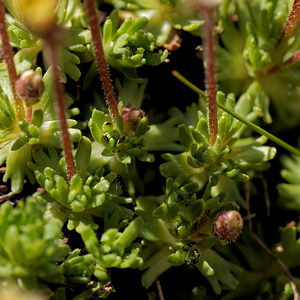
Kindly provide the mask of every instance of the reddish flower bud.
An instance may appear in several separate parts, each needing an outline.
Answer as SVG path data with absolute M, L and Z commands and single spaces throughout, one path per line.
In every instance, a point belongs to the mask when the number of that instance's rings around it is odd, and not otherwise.
M 144 116 L 145 118 L 145 113 L 143 110 L 136 108 L 124 108 L 122 112 L 122 116 L 124 121 L 124 128 L 125 132 L 131 131 L 135 131 L 139 123 Z
M 15 84 L 16 91 L 19 97 L 24 99 L 25 100 L 34 100 L 40 97 L 42 94 L 44 90 L 44 84 L 42 80 L 42 78 L 40 74 L 36 73 L 32 70 L 26 70 L 20 74 Z
M 242 230 L 243 226 L 243 220 L 239 212 L 238 212 L 234 210 L 230 210 L 223 213 L 217 216 L 214 226 L 215 232 L 217 235 L 223 239 L 230 241 L 235 240 L 240 234 Z

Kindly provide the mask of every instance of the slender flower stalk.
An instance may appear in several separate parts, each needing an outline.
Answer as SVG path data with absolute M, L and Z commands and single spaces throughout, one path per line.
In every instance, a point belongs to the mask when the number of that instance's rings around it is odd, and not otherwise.
M 295 0 L 293 4 L 292 8 L 287 21 L 284 28 L 281 36 L 279 41 L 289 37 L 297 31 L 300 25 L 300 0 Z
M 209 131 L 210 137 L 210 144 L 214 146 L 218 133 L 218 124 L 217 109 L 216 92 L 215 69 L 215 50 L 214 27 L 214 20 L 215 6 L 207 5 L 202 5 L 202 9 L 205 21 L 204 34 L 204 50 L 205 72 L 205 84 L 208 100 Z
M 58 115 L 60 123 L 61 132 L 62 138 L 62 144 L 64 152 L 67 169 L 68 177 L 69 181 L 76 173 L 76 171 L 74 162 L 72 152 L 71 142 L 68 130 L 67 121 L 64 102 L 64 95 L 62 86 L 60 82 L 60 78 L 59 74 L 57 54 L 57 47 L 56 43 L 53 43 L 50 38 L 47 43 L 48 54 L 49 58 L 49 62 L 52 66 L 53 85 L 56 99 L 56 103 Z
M 17 75 L 16 70 L 13 59 L 13 53 L 9 43 L 9 39 L 6 28 L 5 19 L 5 11 L 4 6 L 2 0 L 0 0 L 0 33 L 2 41 L 2 46 L 4 57 L 5 62 L 7 66 L 8 73 L 11 87 L 16 109 L 17 117 L 18 120 L 21 120 L 24 116 L 24 107 L 21 99 L 17 96 L 15 88 L 15 83 L 17 79 Z
M 33 111 L 32 112 L 32 107 L 30 106 L 26 106 L 27 110 L 26 108 L 26 118 L 29 123 L 31 123 L 32 119 Z
M 106 62 L 102 41 L 101 33 L 100 33 L 96 7 L 94 0 L 84 0 L 85 4 L 90 27 L 91 28 L 92 40 L 96 57 L 96 60 L 101 79 L 106 98 L 106 100 L 112 120 L 115 121 L 116 115 L 120 114 L 119 113 L 117 103 L 110 77 L 108 66 Z

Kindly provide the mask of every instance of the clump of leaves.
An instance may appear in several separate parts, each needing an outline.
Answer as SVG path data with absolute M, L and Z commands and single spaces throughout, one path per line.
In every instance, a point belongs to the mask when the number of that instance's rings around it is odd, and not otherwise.
M 134 215 L 132 211 L 126 207 L 133 199 L 119 196 L 121 191 L 117 181 L 117 175 L 112 172 L 104 176 L 104 168 L 101 166 L 94 171 L 89 169 L 89 163 L 91 151 L 91 143 L 87 138 L 83 138 L 79 144 L 76 151 L 75 160 L 78 171 L 71 179 L 69 186 L 64 162 L 53 148 L 48 148 L 48 153 L 40 149 L 32 154 L 36 163 L 30 163 L 29 166 L 34 172 L 36 179 L 45 192 L 37 194 L 37 199 L 43 203 L 56 203 L 60 205 L 64 221 L 67 221 L 68 230 L 75 230 L 80 234 L 87 249 L 93 257 L 85 258 L 89 261 L 94 260 L 95 268 L 89 267 L 91 272 L 104 284 L 108 282 L 109 276 L 106 270 L 112 267 L 126 268 L 130 267 L 135 268 L 139 266 L 142 262 L 138 255 L 140 251 L 140 244 L 132 244 L 137 234 L 135 231 L 139 232 L 142 226 L 141 220 L 131 221 Z M 95 231 L 99 229 L 99 225 L 95 222 L 95 218 L 99 218 L 103 219 L 103 233 L 99 241 Z M 83 276 L 78 279 L 81 283 L 88 280 L 89 277 Z M 62 268 L 69 268 L 69 263 L 63 263 Z M 75 278 L 70 278 L 70 282 L 75 283 L 77 276 L 73 275 Z M 122 229 L 127 226 L 122 233 L 117 230 Z M 66 269 L 70 277 L 71 275 L 69 269 Z M 73 261 L 73 254 L 69 260 Z M 70 271 L 74 267 L 70 266 Z M 93 171 L 93 175 L 89 173 Z
M 65 279 L 57 263 L 63 262 L 70 249 L 62 240 L 62 230 L 63 222 L 57 217 L 48 212 L 46 208 L 40 205 L 33 197 L 26 199 L 26 203 L 19 201 L 18 208 L 14 208 L 8 203 L 4 203 L 1 207 L 0 211 L 1 219 L 1 277 L 4 278 L 14 279 L 22 288 L 33 290 L 43 289 L 43 282 L 63 283 Z
M 176 1 L 170 0 L 164 1 L 160 0 L 148 1 L 147 2 L 139 0 L 109 0 L 118 10 L 119 8 L 121 17 L 131 16 L 135 17 L 139 17 L 143 16 L 149 18 L 149 23 L 146 29 L 153 33 L 156 38 L 156 44 L 159 46 L 163 46 L 172 36 L 174 29 L 187 31 L 200 36 L 200 28 L 204 21 L 199 19 L 192 2 L 182 0 Z
M 293 14 L 291 2 L 287 1 L 275 1 L 271 0 L 263 2 L 259 1 L 248 2 L 243 0 L 229 0 L 223 2 L 220 8 L 220 38 L 223 44 L 218 49 L 219 66 L 230 65 L 230 69 L 219 67 L 218 76 L 222 90 L 244 94 L 252 104 L 254 110 L 269 124 L 272 120 L 269 110 L 270 101 L 276 109 L 277 117 L 282 125 L 289 127 L 299 123 L 299 88 L 299 80 L 296 75 L 299 70 L 299 61 L 296 57 L 299 49 L 299 36 L 296 24 L 297 16 L 289 34 L 285 33 L 286 23 L 289 13 Z
M 144 135 L 149 129 L 147 118 L 142 118 L 138 124 L 136 130 L 127 132 L 124 129 L 123 116 L 117 116 L 116 122 L 114 125 L 109 115 L 101 111 L 94 110 L 89 124 L 90 126 L 91 132 L 95 140 L 100 144 L 104 146 L 104 149 L 101 155 L 108 156 L 115 156 L 121 163 L 131 165 L 135 157 L 142 161 L 149 162 L 153 162 L 154 158 L 153 155 L 149 154 L 145 151 L 146 143 Z
M 135 69 L 144 65 L 157 65 L 163 62 L 166 58 L 168 54 L 167 49 L 161 53 L 153 53 L 155 45 L 155 39 L 153 35 L 145 30 L 148 20 L 146 17 L 134 18 L 127 18 L 118 29 L 119 20 L 117 11 L 113 11 L 108 19 L 106 19 L 103 30 L 103 37 L 104 49 L 107 61 L 112 66 L 120 70 L 128 77 L 136 77 L 135 73 Z
M 259 169 L 267 161 L 273 158 L 276 152 L 275 148 L 262 146 L 266 139 L 240 138 L 245 128 L 243 124 L 221 110 L 218 111 L 219 133 L 215 144 L 211 146 L 208 130 L 206 109 L 200 105 L 198 109 L 198 121 L 196 126 L 180 125 L 179 130 L 179 137 L 187 151 L 177 154 L 164 154 L 163 156 L 168 162 L 161 165 L 160 169 L 162 174 L 167 178 L 165 201 L 160 201 L 156 198 L 138 200 L 138 206 L 141 210 L 136 212 L 145 218 L 145 223 L 142 235 L 145 239 L 151 241 L 149 248 L 153 250 L 146 250 L 145 263 L 143 267 L 146 271 L 143 276 L 143 284 L 147 287 L 151 285 L 154 279 L 173 265 L 180 265 L 184 263 L 195 264 L 204 276 L 208 278 L 217 293 L 221 293 L 222 288 L 213 275 L 222 277 L 221 281 L 223 280 L 221 268 L 212 266 L 214 259 L 210 260 L 210 256 L 217 257 L 216 253 L 209 249 L 216 244 L 226 245 L 228 241 L 215 234 L 214 224 L 218 215 L 225 211 L 239 210 L 239 205 L 246 208 L 246 203 L 240 195 L 236 183 L 250 178 L 244 172 L 251 167 Z M 243 115 L 251 114 L 251 109 L 246 101 L 235 104 L 234 96 L 230 95 L 225 99 L 225 94 L 218 92 L 218 101 L 233 111 L 238 111 Z M 157 235 L 166 245 L 158 251 L 156 241 Z M 235 279 L 229 285 L 233 289 L 238 285 Z M 145 201 L 153 201 L 153 205 L 145 204 Z M 156 260 L 160 260 L 160 267 L 155 265 Z M 236 231 L 240 232 L 241 228 Z
M 110 116 L 102 111 L 94 110 L 89 124 L 92 135 L 98 145 L 97 151 L 102 151 L 101 155 L 108 158 L 108 161 L 112 170 L 119 173 L 122 177 L 127 186 L 129 195 L 134 195 L 136 191 L 143 191 L 143 184 L 138 175 L 136 169 L 136 159 L 142 162 L 154 162 L 154 156 L 147 152 L 145 135 L 149 129 L 147 118 L 137 116 L 137 119 L 131 121 L 130 116 L 126 116 L 126 108 L 124 108 L 123 115 L 117 115 L 115 123 L 113 123 Z M 134 115 L 139 111 L 133 111 Z
M 225 194 L 220 194 L 214 197 L 211 196 L 211 190 L 217 183 L 217 177 L 211 179 L 202 197 L 197 194 L 195 188 L 191 184 L 184 186 L 179 189 L 174 183 L 170 177 L 167 182 L 166 201 L 162 202 L 161 197 L 140 197 L 137 202 L 137 214 L 141 216 L 144 220 L 144 226 L 141 232 L 141 236 L 144 240 L 145 247 L 142 252 L 145 262 L 141 268 L 145 271 L 142 278 L 143 285 L 148 288 L 156 279 L 161 274 L 173 266 L 179 266 L 183 264 L 191 265 L 197 267 L 204 276 L 208 276 L 209 282 L 213 275 L 222 277 L 222 270 L 213 264 L 214 259 L 211 260 L 208 253 L 216 257 L 217 255 L 213 250 L 207 251 L 217 244 L 227 245 L 228 241 L 220 238 L 214 231 L 214 223 L 217 216 L 222 212 L 238 208 L 236 203 L 227 201 Z
M 41 200 L 46 197 L 44 201 L 47 200 L 55 201 L 59 203 L 64 207 L 69 209 L 73 212 L 79 213 L 89 209 L 101 206 L 106 199 L 114 196 L 107 194 L 111 184 L 116 178 L 116 174 L 110 173 L 104 177 L 104 169 L 100 167 L 95 172 L 93 176 L 88 173 L 88 166 L 91 153 L 91 143 L 88 138 L 83 137 L 78 146 L 75 157 L 76 165 L 78 172 L 70 179 L 70 185 L 68 185 L 64 159 L 60 159 L 59 155 L 54 148 L 49 147 L 48 152 L 41 149 L 34 152 L 33 155 L 35 163 L 30 162 L 29 165 L 34 172 L 36 178 L 41 187 L 45 189 L 47 193 L 46 195 L 41 194 Z
M 249 205 L 250 193 L 256 188 L 254 183 L 246 193 L 246 200 L 242 196 L 243 182 L 257 177 L 269 167 L 268 162 L 276 155 L 276 148 L 264 145 L 268 138 L 296 154 L 300 152 L 252 123 L 261 117 L 269 124 L 273 118 L 285 126 L 293 126 L 298 123 L 299 77 L 299 1 L 269 0 L 263 1 L 223 0 L 218 11 L 206 1 L 168 0 L 106 0 L 113 6 L 106 6 L 93 0 L 84 0 L 85 6 L 79 0 L 36 1 L 4 0 L 8 13 L 0 29 L 6 66 L 0 63 L 0 162 L 5 168 L 4 181 L 11 180 L 12 193 L 23 192 L 26 199 L 8 201 L 0 206 L 0 274 L 2 287 L 12 281 L 24 290 L 42 291 L 44 296 L 55 300 L 103 298 L 108 296 L 116 282 L 110 270 L 131 268 L 140 269 L 142 285 L 148 289 L 167 269 L 184 265 L 192 266 L 207 278 L 210 288 L 206 284 L 193 290 L 194 299 L 214 298 L 237 299 L 248 297 L 269 298 L 297 296 L 295 289 L 298 278 L 294 279 L 286 268 L 299 268 L 298 225 L 292 222 L 280 230 L 282 234 L 272 253 L 264 243 L 262 234 L 255 235 L 251 221 L 237 240 L 244 223 L 242 217 L 247 209 L 247 218 L 252 218 Z M 149 125 L 141 104 L 146 92 L 151 93 L 151 85 L 145 90 L 148 79 L 137 78 L 139 67 L 146 71 L 166 61 L 167 51 L 156 47 L 174 48 L 168 44 L 174 36 L 180 39 L 180 29 L 201 37 L 200 27 L 205 23 L 204 47 L 207 95 L 191 84 L 187 84 L 202 97 L 183 112 L 176 107 L 158 116 L 149 115 L 153 124 Z M 280 206 L 297 211 L 299 178 L 297 174 L 298 158 L 284 156 L 282 176 L 289 182 L 278 185 Z M 91 83 L 98 66 L 108 108 L 99 105 L 91 114 L 79 114 L 78 106 L 82 107 L 103 96 Z M 26 97 L 35 92 L 36 85 L 18 86 L 22 99 L 16 98 L 15 83 L 18 73 L 28 69 L 25 78 L 38 78 L 41 85 L 36 91 L 39 99 L 27 102 Z M 219 59 L 218 80 L 227 97 L 221 92 L 215 93 L 213 14 L 219 19 L 215 30 L 219 35 L 217 50 Z M 99 27 L 96 3 L 110 14 Z M 25 175 L 36 192 L 32 195 L 23 188 Z M 6 26 L 13 51 L 17 73 L 14 69 L 10 46 L 5 36 Z M 115 81 L 111 81 L 107 62 L 122 73 L 114 71 Z M 270 100 L 278 110 L 272 117 L 269 108 Z M 158 157 L 148 151 L 159 151 L 165 161 L 161 164 Z M 43 63 L 48 50 L 50 54 L 50 68 Z M 59 119 L 52 102 L 57 99 Z M 165 185 L 159 178 L 159 170 L 166 179 Z M 202 9 L 206 17 L 205 21 L 199 18 Z M 251 128 L 266 136 L 257 137 Z M 99 30 L 103 28 L 103 48 Z M 0 197 L 0 201 L 7 200 L 10 194 Z M 51 72 L 55 83 L 51 88 Z M 46 89 L 41 96 L 43 82 Z M 63 94 L 62 83 L 68 93 Z M 237 92 L 237 103 L 232 92 Z M 76 81 L 83 82 L 83 89 Z M 152 189 L 159 182 L 159 189 Z M 88 124 L 91 135 L 86 131 Z
M 162 155 L 168 162 L 161 165 L 160 169 L 164 177 L 172 177 L 178 185 L 193 183 L 197 185 L 199 189 L 203 188 L 209 176 L 216 175 L 221 178 L 221 182 L 224 181 L 225 187 L 229 182 L 238 181 L 244 181 L 248 179 L 248 175 L 242 173 L 251 167 L 259 166 L 263 163 L 273 158 L 276 153 L 276 149 L 264 146 L 262 145 L 266 142 L 266 138 L 239 138 L 245 128 L 243 124 L 221 110 L 218 113 L 219 133 L 215 143 L 212 147 L 209 142 L 209 137 L 206 112 L 200 109 L 198 112 L 198 122 L 196 126 L 179 126 L 179 135 L 181 140 L 187 151 L 176 155 L 168 154 Z M 235 101 L 232 95 L 228 95 L 227 100 L 224 94 L 218 92 L 218 101 L 225 104 L 230 110 L 239 112 L 246 115 L 251 113 L 247 102 L 242 101 L 235 105 Z

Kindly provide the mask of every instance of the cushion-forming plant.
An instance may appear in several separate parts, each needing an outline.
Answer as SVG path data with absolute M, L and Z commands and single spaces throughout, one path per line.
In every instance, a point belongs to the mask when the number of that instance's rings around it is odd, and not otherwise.
M 2 59 L 0 63 L 0 159 L 2 184 L 0 188 L 0 296 L 18 299 L 94 299 L 119 296 L 118 281 L 130 282 L 125 269 L 134 269 L 141 281 L 130 284 L 142 286 L 144 297 L 163 299 L 163 292 L 176 298 L 159 280 L 161 275 L 168 278 L 176 268 L 189 275 L 189 269 L 200 278 L 192 288 L 178 286 L 173 289 L 187 299 L 298 299 L 300 254 L 297 217 L 289 216 L 282 221 L 275 218 L 272 232 L 266 224 L 258 202 L 266 201 L 269 214 L 281 209 L 297 212 L 300 206 L 299 150 L 280 139 L 263 128 L 268 124 L 268 129 L 279 134 L 299 129 L 300 111 L 300 33 L 300 1 L 270 0 L 261 1 L 235 0 L 210 1 L 200 0 L 109 0 L 105 1 L 87 0 L 0 0 L 0 28 Z M 203 61 L 204 73 L 199 69 L 205 91 L 198 88 L 176 71 L 172 74 L 195 93 L 195 99 L 180 105 L 175 91 L 169 98 L 164 90 L 172 75 L 166 64 L 177 59 L 176 52 L 184 52 L 196 39 L 198 44 L 194 53 L 195 59 Z M 160 107 L 152 105 L 151 94 L 160 89 L 169 110 L 160 112 Z M 277 150 L 280 154 L 283 148 L 290 152 L 281 157 L 283 182 L 273 174 L 278 171 Z M 150 85 L 157 68 L 164 79 L 158 86 Z M 278 183 L 270 202 L 267 183 Z M 132 290 L 129 295 L 141 297 L 138 291 Z M 260 181 L 265 192 L 260 195 Z M 178 81 L 178 88 L 186 88 Z M 153 289 L 156 281 L 158 292 Z

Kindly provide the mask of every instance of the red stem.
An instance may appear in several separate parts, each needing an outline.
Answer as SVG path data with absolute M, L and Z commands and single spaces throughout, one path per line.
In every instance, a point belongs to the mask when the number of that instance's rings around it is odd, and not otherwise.
M 208 108 L 209 124 L 210 144 L 214 146 L 218 133 L 218 122 L 217 109 L 216 92 L 215 69 L 215 48 L 214 41 L 215 43 L 214 34 L 214 17 L 215 7 L 211 6 L 203 6 L 203 10 L 205 22 L 204 47 L 204 59 L 206 64 L 205 71 L 205 83 L 208 100 Z
M 56 103 L 58 115 L 60 123 L 62 138 L 62 144 L 64 152 L 67 169 L 68 176 L 69 182 L 76 173 L 72 152 L 71 142 L 68 130 L 64 101 L 64 97 L 63 90 L 62 86 L 60 82 L 60 78 L 58 66 L 57 52 L 57 48 L 55 44 L 49 41 L 47 45 L 49 50 L 49 60 L 52 67 L 53 85 L 56 99 Z
M 284 38 L 289 37 L 294 33 L 295 33 L 298 28 L 299 28 L 300 22 L 300 0 L 295 0 L 294 2 L 290 13 L 281 36 L 279 40 L 280 43 Z
M 114 121 L 116 117 L 119 113 L 117 103 L 114 92 L 110 77 L 109 70 L 107 65 L 103 48 L 101 33 L 100 33 L 96 7 L 94 0 L 84 0 L 85 4 L 89 21 L 90 29 L 91 27 L 92 40 L 96 57 L 96 60 L 101 79 L 105 94 L 107 103 L 112 120 Z
M 9 43 L 9 39 L 6 28 L 5 19 L 5 9 L 2 0 L 0 0 L 0 33 L 2 41 L 2 46 L 4 57 L 5 62 L 7 66 L 8 73 L 11 87 L 14 99 L 17 115 L 18 120 L 22 119 L 24 114 L 23 108 L 24 110 L 23 104 L 20 98 L 17 96 L 15 88 L 15 83 L 17 79 L 17 75 L 14 63 L 13 56 L 13 52 L 11 48 Z

